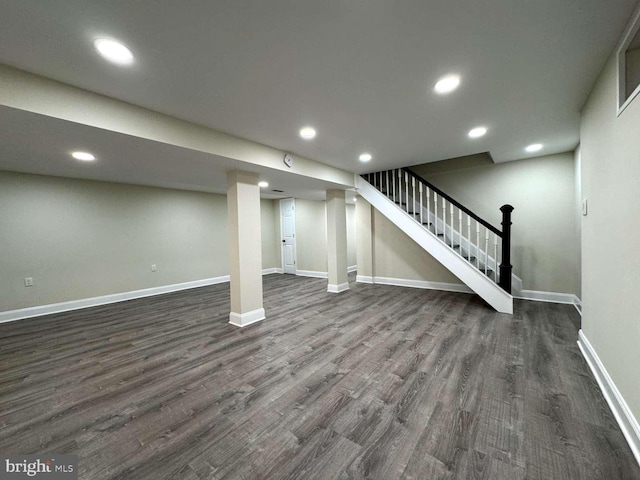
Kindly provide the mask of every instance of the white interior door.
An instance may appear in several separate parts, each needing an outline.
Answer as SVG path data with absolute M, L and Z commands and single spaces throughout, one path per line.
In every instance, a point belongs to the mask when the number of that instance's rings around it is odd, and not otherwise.
M 295 233 L 295 202 L 293 198 L 280 200 L 280 207 L 281 241 L 282 251 L 281 253 L 283 273 L 296 274 L 296 256 Z

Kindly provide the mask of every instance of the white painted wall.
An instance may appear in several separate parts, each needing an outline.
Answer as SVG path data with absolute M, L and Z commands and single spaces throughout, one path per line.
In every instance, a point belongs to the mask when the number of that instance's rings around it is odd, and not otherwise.
M 581 125 L 582 196 L 589 199 L 589 215 L 582 218 L 582 270 L 583 330 L 636 418 L 640 420 L 640 377 L 637 372 L 640 361 L 640 325 L 637 300 L 640 295 L 640 210 L 638 199 L 640 180 L 640 97 L 637 97 L 617 118 L 617 69 L 616 58 L 612 57 L 601 74 L 582 112 Z
M 575 294 L 579 292 L 580 285 L 579 250 L 579 234 L 576 226 L 575 161 L 573 152 L 446 172 L 425 175 L 426 179 L 499 228 L 501 220 L 500 206 L 507 203 L 514 206 L 512 233 L 512 262 L 515 274 L 523 279 L 523 289 Z M 420 167 L 411 167 L 415 171 L 420 174 Z
M 222 195 L 4 172 L 0 172 L 0 311 L 4 311 L 186 282 L 229 274 L 226 197 Z M 279 259 L 273 230 L 275 217 L 273 201 L 264 199 L 261 203 L 263 224 L 263 268 L 279 267 Z M 24 287 L 24 276 L 34 278 L 34 287 Z M 151 272 L 151 264 L 157 264 L 157 272 Z
M 414 280 L 458 284 L 462 282 L 450 272 L 408 236 L 376 210 L 374 209 L 373 220 L 373 268 L 374 276 L 408 280 Z
M 361 197 L 359 195 L 355 210 L 356 249 L 357 271 L 358 277 L 367 278 L 369 282 L 374 275 L 373 266 L 373 215 L 372 206 Z
M 327 256 L 326 202 L 322 201 L 314 201 L 310 200 L 296 199 L 295 222 L 296 220 L 296 243 L 297 269 L 302 270 L 326 273 L 328 271 Z
M 347 241 L 347 263 L 348 267 L 357 266 L 356 249 L 356 221 L 355 214 L 356 206 L 353 204 L 347 204 L 346 207 Z
M 296 226 L 297 270 L 326 273 L 328 269 L 327 256 L 327 231 L 326 202 L 301 199 L 296 198 Z M 347 233 L 347 260 L 348 266 L 356 266 L 356 246 L 355 205 L 347 204 L 346 209 Z
M 279 225 L 279 205 L 278 200 L 261 199 L 261 206 L 262 243 L 262 259 L 263 269 L 276 267 L 280 269 L 281 263 L 280 232 Z
M 358 275 L 365 277 L 381 277 L 402 280 L 411 280 L 446 283 L 461 285 L 461 281 L 451 273 L 407 235 L 360 196 L 356 205 L 355 218 L 355 223 L 357 230 L 356 242 L 358 258 Z
M 575 214 L 576 218 L 575 223 L 575 235 L 578 240 L 576 252 L 576 262 L 578 266 L 578 271 L 581 272 L 582 258 L 582 247 L 581 243 L 582 231 L 582 203 L 581 168 L 581 153 L 580 146 L 574 151 L 574 176 Z M 575 293 L 579 299 L 582 294 L 581 281 L 577 284 L 577 290 Z

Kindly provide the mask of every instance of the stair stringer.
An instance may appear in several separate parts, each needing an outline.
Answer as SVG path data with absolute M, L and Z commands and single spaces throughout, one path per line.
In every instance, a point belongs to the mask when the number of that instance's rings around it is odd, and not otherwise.
M 356 178 L 356 187 L 358 192 L 363 198 L 437 260 L 452 273 L 496 310 L 502 313 L 513 314 L 513 297 L 497 285 L 490 279 L 461 257 L 413 218 L 399 207 L 382 193 L 362 178 Z

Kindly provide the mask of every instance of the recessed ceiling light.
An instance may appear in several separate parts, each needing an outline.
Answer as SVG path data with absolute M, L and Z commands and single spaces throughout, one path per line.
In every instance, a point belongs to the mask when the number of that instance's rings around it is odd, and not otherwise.
M 532 144 L 526 147 L 525 150 L 525 151 L 530 153 L 532 152 L 536 152 L 542 149 L 544 145 L 537 143 L 536 144 Z
M 357 197 L 354 197 L 353 201 L 355 202 L 353 203 L 357 202 Z
M 372 155 L 368 153 L 363 153 L 359 156 L 359 160 L 362 162 L 367 162 L 371 160 L 372 159 Z
M 268 187 L 269 186 L 268 182 L 264 181 L 260 181 L 258 184 L 259 187 L 264 188 Z
M 484 136 L 487 132 L 487 128 L 485 127 L 475 127 L 468 132 L 468 136 L 471 138 L 478 138 Z
M 91 161 L 95 160 L 95 156 L 93 154 L 86 152 L 78 151 L 74 151 L 76 152 L 72 152 L 72 157 L 78 160 L 83 161 Z
M 308 140 L 311 139 L 315 138 L 316 134 L 316 130 L 314 128 L 310 127 L 306 127 L 302 128 L 299 133 L 301 137 Z
M 451 92 L 458 88 L 461 80 L 459 75 L 448 75 L 438 80 L 433 89 L 439 94 L 446 94 Z
M 120 65 L 129 65 L 133 63 L 134 57 L 131 51 L 123 44 L 111 39 L 99 38 L 94 41 L 94 45 L 97 51 L 107 60 Z

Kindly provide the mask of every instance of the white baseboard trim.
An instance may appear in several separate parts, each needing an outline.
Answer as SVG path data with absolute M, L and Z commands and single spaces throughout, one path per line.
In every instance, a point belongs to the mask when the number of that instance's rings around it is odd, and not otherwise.
M 474 293 L 467 285 L 437 282 L 386 277 L 356 275 L 356 282 L 360 283 L 377 284 L 408 287 L 456 292 L 463 293 Z M 520 290 L 514 294 L 514 299 L 521 299 L 545 302 L 565 304 L 571 304 L 575 306 L 579 313 L 581 313 L 581 302 L 576 295 L 572 294 L 529 290 Z
M 579 330 L 579 336 L 578 345 L 586 361 L 598 383 L 602 392 L 614 415 L 639 465 L 640 465 L 640 426 L 603 364 L 582 330 Z
M 301 270 L 296 270 L 296 275 L 301 276 L 317 278 L 328 278 L 328 272 L 317 271 Z M 351 266 L 350 268 L 349 266 L 347 272 L 350 273 L 356 271 L 357 271 L 357 266 Z
M 574 304 L 574 294 L 529 290 L 522 290 L 514 292 L 514 298 L 528 300 L 532 300 L 551 303 Z
M 340 293 L 349 289 L 349 285 L 348 282 L 344 282 L 346 283 L 338 284 L 339 285 L 333 284 L 328 284 L 327 291 L 327 292 L 332 293 Z
M 356 278 L 356 282 L 359 283 L 363 283 L 372 284 L 375 282 L 373 281 L 374 277 L 372 276 L 357 275 Z
M 263 275 L 276 274 L 281 274 L 283 273 L 283 269 L 274 267 L 274 268 L 263 269 L 262 273 Z
M 58 303 L 0 312 L 0 323 L 7 322 L 57 313 L 81 309 L 152 296 L 184 290 L 205 286 L 228 282 L 230 279 L 229 275 L 157 287 L 88 298 Z
M 522 290 L 514 292 L 514 299 L 520 299 L 551 303 L 566 304 L 574 305 L 578 312 L 578 313 L 582 314 L 582 304 L 580 299 L 575 294 L 569 293 L 562 293 L 541 291 L 529 290 Z
M 372 283 L 377 284 L 397 286 L 426 289 L 448 291 L 463 293 L 474 293 L 471 289 L 465 285 L 439 282 L 435 282 L 418 280 L 404 279 L 385 277 L 374 276 Z
M 76 310 L 125 301 L 195 288 L 223 283 L 230 281 L 230 275 L 226 275 L 217 277 L 150 288 L 101 296 L 25 308 L 0 312 L 0 323 L 10 322 L 23 319 Z M 282 273 L 282 268 L 269 268 L 262 271 L 263 275 L 278 273 Z
M 230 312 L 229 317 L 229 324 L 242 328 L 260 321 L 265 319 L 266 317 L 264 308 L 260 308 L 258 309 L 240 314 L 241 313 Z
M 574 295 L 574 306 L 580 315 L 582 315 L 582 303 L 581 299 L 576 296 L 578 295 Z
M 328 272 L 315 271 L 303 270 L 296 270 L 296 275 L 300 276 L 318 278 L 328 278 Z

